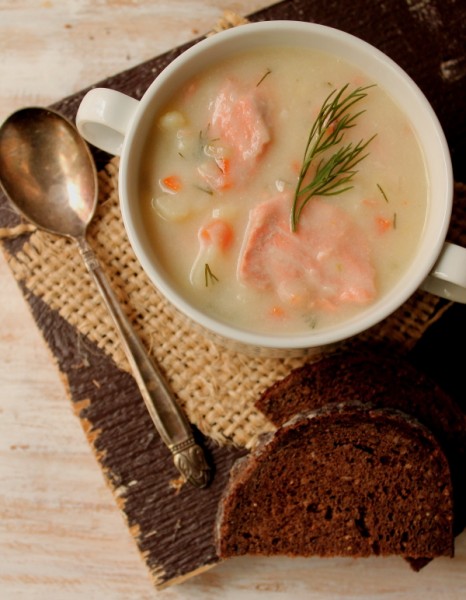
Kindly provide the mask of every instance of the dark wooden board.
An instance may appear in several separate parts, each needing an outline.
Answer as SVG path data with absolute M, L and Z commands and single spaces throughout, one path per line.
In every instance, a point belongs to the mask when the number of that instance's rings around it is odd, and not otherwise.
M 115 363 L 19 281 L 20 286 L 68 388 L 70 399 L 81 421 L 101 467 L 158 587 L 167 585 L 218 561 L 213 543 L 216 508 L 233 462 L 243 451 L 219 447 L 210 440 L 201 438 L 215 464 L 215 476 L 211 487 L 201 491 L 185 486 L 179 489 L 172 483 L 177 477 L 171 458 L 155 433 L 132 376 L 118 369 Z M 466 181 L 466 172 L 466 3 L 453 0 L 435 0 L 424 2 L 354 0 L 351 5 L 334 0 L 287 0 L 251 16 L 251 20 L 292 19 L 316 22 L 338 28 L 365 39 L 397 61 L 415 80 L 431 102 L 444 128 L 452 155 L 456 181 Z M 428 372 L 466 407 L 461 355 L 457 352 L 466 336 L 466 306 L 454 306 L 433 326 L 417 345 L 410 358 Z M 110 87 L 140 98 L 156 75 L 190 44 L 185 45 L 93 85 Z M 73 120 L 80 101 L 87 89 L 54 103 L 54 107 Z M 6 206 L 6 199 L 0 193 L 0 227 L 13 226 L 19 220 Z M 25 240 L 25 236 L 3 242 L 7 257 L 18 252 Z M 104 153 L 94 150 L 96 161 L 101 167 L 110 158 Z

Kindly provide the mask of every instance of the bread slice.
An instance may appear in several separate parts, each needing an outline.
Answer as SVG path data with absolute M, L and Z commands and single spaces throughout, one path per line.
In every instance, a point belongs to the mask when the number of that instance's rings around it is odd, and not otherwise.
M 452 490 L 447 459 L 437 441 L 428 429 L 410 417 L 396 410 L 372 408 L 357 402 L 330 405 L 306 415 L 299 415 L 268 436 L 258 448 L 235 465 L 230 481 L 220 506 L 217 527 L 217 551 L 221 558 L 247 554 L 305 556 L 340 556 L 363 557 L 371 555 L 398 555 L 411 558 L 428 558 L 453 555 L 452 510 Z
M 402 358 L 396 356 L 377 346 L 373 346 L 367 351 L 347 351 L 324 356 L 321 360 L 294 370 L 286 377 L 269 388 L 255 404 L 277 427 L 288 420 L 292 415 L 317 409 L 329 403 L 356 400 L 370 403 L 374 406 L 395 408 L 414 417 L 432 431 L 446 453 L 449 462 L 454 491 L 455 516 L 454 521 L 454 532 L 456 536 L 466 527 L 466 415 L 458 404 L 424 373 Z

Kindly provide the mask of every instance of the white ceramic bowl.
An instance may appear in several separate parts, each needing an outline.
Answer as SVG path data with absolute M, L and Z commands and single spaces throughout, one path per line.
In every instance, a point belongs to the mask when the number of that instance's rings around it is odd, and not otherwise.
M 386 55 L 358 38 L 335 29 L 315 24 L 289 21 L 270 21 L 236 27 L 201 41 L 174 60 L 153 82 L 140 102 L 111 90 L 94 89 L 84 99 L 78 112 L 77 125 L 83 136 L 91 143 L 115 154 L 121 154 L 119 181 L 119 190 L 124 224 L 131 244 L 144 270 L 157 288 L 174 306 L 217 339 L 240 350 L 270 354 L 301 353 L 333 344 L 362 332 L 382 320 L 395 310 L 424 284 L 437 294 L 466 302 L 466 252 L 464 248 L 445 246 L 444 242 L 451 215 L 453 178 L 448 147 L 439 122 L 426 98 L 409 76 Z M 186 80 L 190 79 L 194 73 L 240 51 L 279 45 L 313 48 L 340 56 L 360 69 L 387 91 L 408 117 L 417 135 L 424 154 L 429 181 L 428 213 L 424 231 L 417 254 L 392 290 L 355 317 L 329 328 L 286 335 L 265 334 L 240 329 L 219 320 L 193 306 L 190 301 L 176 290 L 158 259 L 144 224 L 138 200 L 138 175 L 146 134 L 154 117 Z

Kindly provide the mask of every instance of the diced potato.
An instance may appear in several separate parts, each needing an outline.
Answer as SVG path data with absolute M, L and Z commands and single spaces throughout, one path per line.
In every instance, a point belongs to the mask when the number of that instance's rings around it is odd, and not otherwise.
M 214 144 L 208 144 L 204 146 L 204 152 L 206 156 L 216 159 L 223 159 L 231 157 L 231 150 L 222 146 L 218 146 Z
M 190 282 L 193 287 L 199 289 L 213 287 L 219 280 L 219 275 L 220 269 L 219 264 L 219 251 L 215 246 L 211 245 L 209 246 L 201 246 L 198 254 L 193 264 L 190 274 Z
M 176 147 L 179 155 L 186 157 L 189 155 L 194 155 L 198 147 L 198 139 L 189 128 L 182 128 L 177 129 L 176 136 Z
M 190 199 L 186 196 L 178 194 L 164 194 L 157 197 L 152 200 L 152 206 L 163 219 L 170 221 L 181 221 L 188 217 L 193 211 Z
M 161 116 L 158 122 L 159 128 L 166 130 L 176 130 L 182 127 L 186 124 L 186 120 L 184 116 L 181 112 L 177 111 L 169 111 Z
M 170 221 L 181 221 L 205 209 L 210 204 L 210 196 L 201 191 L 197 193 L 193 190 L 192 192 L 172 193 L 162 194 L 152 199 L 152 208 L 164 219 Z
M 209 189 L 219 190 L 223 187 L 225 178 L 223 173 L 214 161 L 208 160 L 199 165 L 197 169 L 198 173 L 207 184 Z

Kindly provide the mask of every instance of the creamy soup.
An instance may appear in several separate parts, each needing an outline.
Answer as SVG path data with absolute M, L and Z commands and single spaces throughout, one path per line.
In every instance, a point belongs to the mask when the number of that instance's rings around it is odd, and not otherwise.
M 148 135 L 141 172 L 140 198 L 142 214 L 156 253 L 177 289 L 200 309 L 225 322 L 256 332 L 288 333 L 331 326 L 360 312 L 392 288 L 413 256 L 424 225 L 428 185 L 422 153 L 408 121 L 383 88 L 383 83 L 370 81 L 362 72 L 337 57 L 309 50 L 278 47 L 247 53 L 224 61 L 191 79 L 156 118 Z M 358 93 L 362 96 L 342 114 L 324 124 L 321 146 L 328 140 L 329 146 L 312 158 L 301 186 L 317 191 L 303 204 L 306 194 L 295 195 L 310 132 L 323 107 L 337 99 L 342 100 Z M 354 165 L 337 163 L 333 170 L 336 195 L 323 195 L 318 179 L 348 145 Z M 303 209 L 294 220 L 293 206 Z M 339 131 L 346 114 L 351 121 Z M 355 153 L 359 143 L 364 149 Z

